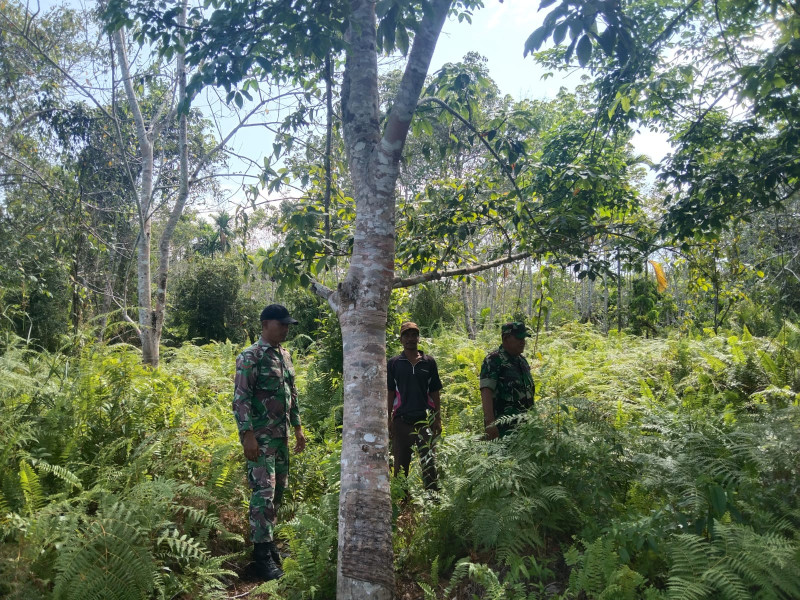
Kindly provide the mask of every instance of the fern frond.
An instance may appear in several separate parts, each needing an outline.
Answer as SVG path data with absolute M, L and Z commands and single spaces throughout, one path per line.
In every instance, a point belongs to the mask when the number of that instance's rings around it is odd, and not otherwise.
M 678 576 L 674 577 L 670 577 L 667 586 L 669 600 L 704 600 L 712 597 L 713 588 L 700 581 L 693 578 L 688 579 Z
M 104 598 L 116 600 L 140 600 L 155 588 L 155 565 L 145 545 L 145 539 L 141 531 L 136 527 L 133 515 L 122 504 L 114 504 L 107 512 L 88 522 L 65 541 L 56 560 L 55 567 L 58 574 L 55 582 L 54 595 L 55 599 L 80 600 L 87 598 Z
M 211 530 L 218 531 L 224 529 L 220 520 L 217 516 L 210 514 L 205 510 L 189 506 L 182 505 L 178 507 L 178 511 L 186 515 L 189 522 Z
M 79 477 L 69 470 L 62 466 L 52 464 L 40 459 L 34 462 L 37 469 L 51 474 L 74 487 L 79 489 L 83 489 L 83 485 Z
M 28 515 L 32 515 L 44 506 L 46 500 L 38 476 L 30 465 L 22 459 L 19 464 L 19 477 L 20 483 L 25 499 L 25 508 Z
M 0 524 L 5 522 L 9 519 L 8 515 L 11 511 L 9 506 L 1 489 L 0 490 Z
M 156 544 L 158 546 L 164 544 L 169 547 L 172 553 L 172 557 L 179 560 L 196 559 L 206 559 L 208 555 L 207 551 L 190 536 L 183 534 L 178 529 L 172 529 L 158 537 Z
M 437 600 L 436 592 L 433 587 L 423 582 L 418 581 L 417 584 L 423 592 L 424 596 L 424 600 Z

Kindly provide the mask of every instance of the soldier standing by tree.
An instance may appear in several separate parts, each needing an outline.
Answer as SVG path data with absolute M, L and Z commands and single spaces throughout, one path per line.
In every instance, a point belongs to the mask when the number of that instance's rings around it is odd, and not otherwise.
M 387 364 L 387 375 L 389 430 L 393 445 L 394 475 L 399 473 L 400 467 L 408 475 L 413 447 L 417 445 L 423 472 L 423 479 L 426 489 L 437 489 L 437 476 L 432 442 L 442 432 L 440 402 L 440 391 L 442 387 L 435 359 L 418 349 L 419 329 L 414 322 L 404 322 L 400 329 L 400 339 L 404 349 L 402 353 L 390 359 Z M 433 423 L 429 424 L 427 411 L 432 411 Z
M 293 427 L 296 440 L 295 451 L 300 452 L 305 448 L 305 438 L 301 427 L 294 371 L 289 352 L 280 345 L 287 337 L 289 325 L 298 323 L 283 305 L 271 304 L 264 309 L 260 316 L 262 328 L 260 339 L 237 357 L 233 410 L 247 463 L 248 482 L 252 491 L 249 512 L 251 539 L 254 545 L 253 558 L 257 575 L 266 582 L 283 576 L 279 552 L 273 540 L 273 534 L 277 514 L 288 479 L 289 461 L 288 437 L 289 427 Z
M 523 322 L 508 322 L 501 327 L 502 344 L 498 349 L 488 354 L 483 362 L 480 375 L 480 389 L 487 439 L 492 440 L 506 435 L 512 430 L 514 425 L 510 423 L 495 425 L 494 423 L 499 417 L 519 415 L 525 412 L 533 406 L 535 388 L 529 364 L 522 354 L 525 348 L 526 340 L 531 334 Z

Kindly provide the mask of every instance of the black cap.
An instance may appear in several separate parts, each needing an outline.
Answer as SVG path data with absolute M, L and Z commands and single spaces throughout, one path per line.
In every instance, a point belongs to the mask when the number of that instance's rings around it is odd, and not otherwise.
M 260 321 L 271 320 L 277 320 L 284 324 L 298 324 L 298 321 L 290 316 L 288 310 L 285 306 L 278 304 L 271 304 L 264 308 L 260 316 Z

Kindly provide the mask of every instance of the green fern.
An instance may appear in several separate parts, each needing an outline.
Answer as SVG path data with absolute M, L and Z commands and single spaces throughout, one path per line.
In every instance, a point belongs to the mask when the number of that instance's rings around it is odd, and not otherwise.
M 208 557 L 208 554 L 202 546 L 190 536 L 175 529 L 171 529 L 158 537 L 156 544 L 158 546 L 165 545 L 169 547 L 172 557 L 179 560 L 204 559 Z
M 121 600 L 138 600 L 152 592 L 155 586 L 155 565 L 148 550 L 144 533 L 135 524 L 135 520 L 131 512 L 118 502 L 96 517 L 88 520 L 63 543 L 55 564 L 58 574 L 55 581 L 54 595 L 56 599 L 74 600 L 94 598 Z
M 63 466 L 51 464 L 43 460 L 38 460 L 34 463 L 37 469 L 53 475 L 59 479 L 67 483 L 71 486 L 80 490 L 83 488 L 83 484 L 78 476 Z
M 27 515 L 32 515 L 38 511 L 45 504 L 46 499 L 41 487 L 38 476 L 30 465 L 22 459 L 19 464 L 19 477 L 20 483 L 25 499 L 25 511 Z
M 477 563 L 464 559 L 456 564 L 450 583 L 444 592 L 444 598 L 450 598 L 453 591 L 462 581 L 468 580 L 477 584 L 484 589 L 479 598 L 489 600 L 499 600 L 504 599 L 505 593 L 505 587 L 501 582 L 498 576 L 488 565 Z M 472 596 L 476 598 L 479 596 Z
M 671 560 L 668 584 L 669 599 L 690 598 L 696 599 L 713 598 L 740 600 L 756 597 L 763 598 L 787 599 L 800 597 L 800 565 L 797 561 L 800 545 L 775 534 L 760 535 L 747 526 L 733 525 L 718 525 L 716 529 L 717 537 L 710 542 L 689 534 L 676 535 L 671 542 L 669 555 Z
M 644 591 L 645 578 L 640 574 L 632 570 L 628 565 L 622 564 L 619 555 L 614 548 L 614 541 L 610 538 L 600 538 L 585 546 L 585 552 L 581 554 L 575 546 L 565 553 L 565 559 L 568 565 L 573 567 L 569 580 L 569 592 L 576 595 L 583 593 L 589 597 L 605 600 L 625 600 L 639 598 Z

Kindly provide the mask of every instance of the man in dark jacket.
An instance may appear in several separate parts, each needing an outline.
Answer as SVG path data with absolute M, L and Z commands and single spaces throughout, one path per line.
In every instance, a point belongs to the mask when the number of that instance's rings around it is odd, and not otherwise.
M 387 376 L 389 431 L 393 446 L 394 474 L 398 475 L 400 468 L 408 475 L 413 447 L 417 445 L 423 472 L 423 479 L 426 489 L 437 489 L 437 475 L 432 441 L 441 433 L 440 391 L 442 387 L 435 359 L 418 349 L 419 329 L 414 322 L 404 322 L 400 329 L 400 339 L 403 346 L 403 352 L 389 360 L 387 366 Z

